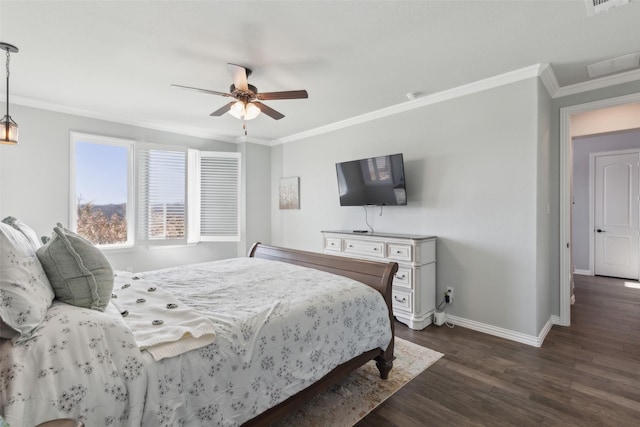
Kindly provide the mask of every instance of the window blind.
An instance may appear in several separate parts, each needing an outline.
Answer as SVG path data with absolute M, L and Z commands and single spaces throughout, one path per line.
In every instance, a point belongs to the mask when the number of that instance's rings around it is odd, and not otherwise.
M 137 223 L 137 233 L 139 241 L 162 243 L 186 243 L 186 176 L 187 166 L 186 149 L 161 149 L 153 147 L 139 147 L 137 153 L 137 190 L 138 200 Z
M 240 236 L 240 153 L 233 153 L 200 152 L 200 240 L 205 241 L 228 240 L 228 241 L 239 240 Z

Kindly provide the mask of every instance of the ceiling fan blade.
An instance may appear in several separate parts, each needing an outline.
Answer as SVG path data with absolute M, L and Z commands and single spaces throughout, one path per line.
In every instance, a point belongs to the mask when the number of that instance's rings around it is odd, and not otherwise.
M 231 108 L 231 106 L 237 101 L 233 101 L 215 111 L 210 114 L 210 116 L 220 116 L 228 112 Z
M 248 85 L 247 78 L 250 73 L 246 68 L 239 65 L 228 63 L 228 68 L 232 76 L 234 84 L 236 89 L 243 91 L 248 91 Z
M 253 104 L 257 106 L 261 111 L 263 113 L 276 120 L 279 120 L 285 117 L 284 115 L 277 111 L 260 102 L 254 101 Z
M 295 90 L 291 91 L 271 92 L 262 93 L 258 93 L 256 97 L 261 100 L 272 100 L 293 99 L 297 99 L 308 98 L 308 94 L 306 90 Z
M 233 96 L 230 94 L 211 90 L 192 87 L 184 86 L 182 85 L 172 84 L 171 87 L 201 92 L 203 93 L 216 95 L 223 96 Z

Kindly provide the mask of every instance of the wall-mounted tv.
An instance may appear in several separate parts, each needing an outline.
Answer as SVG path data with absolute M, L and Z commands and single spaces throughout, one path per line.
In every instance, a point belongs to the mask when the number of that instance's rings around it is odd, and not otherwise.
M 403 154 L 388 155 L 338 163 L 336 167 L 340 202 L 340 206 L 389 205 L 406 205 L 407 201 L 405 183 Z

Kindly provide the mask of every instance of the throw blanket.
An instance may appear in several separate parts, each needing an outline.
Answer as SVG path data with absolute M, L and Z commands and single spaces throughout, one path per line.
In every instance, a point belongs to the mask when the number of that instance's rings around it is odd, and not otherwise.
M 111 302 L 121 314 L 125 322 L 130 329 L 140 349 L 149 352 L 156 361 L 181 354 L 213 343 L 215 339 L 215 329 L 212 322 L 176 299 L 172 294 L 155 287 L 146 282 L 142 277 L 131 273 L 118 271 L 115 275 L 115 281 Z

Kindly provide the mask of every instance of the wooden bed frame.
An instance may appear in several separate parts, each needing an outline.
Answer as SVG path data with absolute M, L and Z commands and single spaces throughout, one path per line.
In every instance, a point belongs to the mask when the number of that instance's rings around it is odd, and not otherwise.
M 294 411 L 310 399 L 337 382 L 354 370 L 374 359 L 382 379 L 387 379 L 393 365 L 394 355 L 394 319 L 392 309 L 392 280 L 399 266 L 394 262 L 382 263 L 342 257 L 270 246 L 259 243 L 255 243 L 250 250 L 248 256 L 258 258 L 280 261 L 312 268 L 351 278 L 361 282 L 375 289 L 381 293 L 387 305 L 392 332 L 392 340 L 386 349 L 375 349 L 362 354 L 340 365 L 315 383 L 272 408 L 243 424 L 245 426 L 265 426 Z

